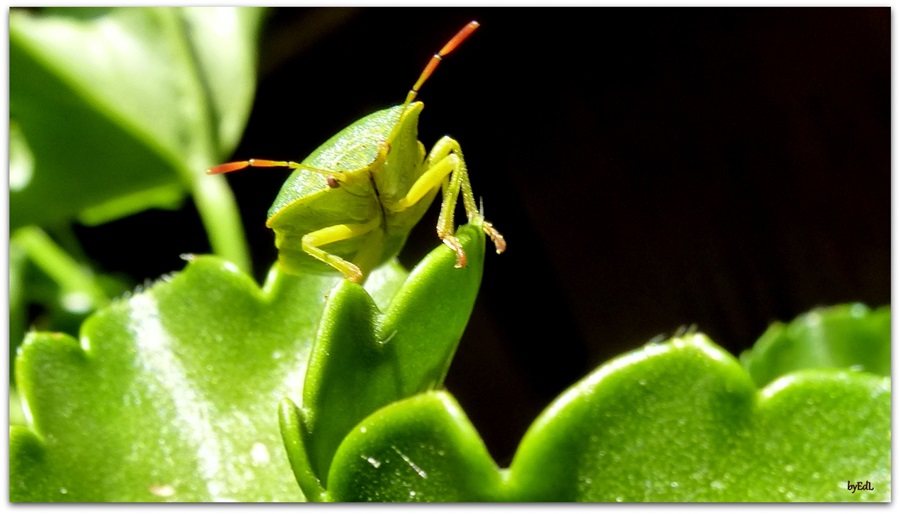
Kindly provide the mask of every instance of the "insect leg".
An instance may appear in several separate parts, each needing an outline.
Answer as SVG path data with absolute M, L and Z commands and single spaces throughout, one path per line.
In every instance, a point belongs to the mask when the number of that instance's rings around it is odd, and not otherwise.
M 454 171 L 449 185 L 444 184 L 445 193 L 444 204 L 455 205 L 456 198 L 461 189 L 464 206 L 468 220 L 472 223 L 480 223 L 484 231 L 491 239 L 498 254 L 502 253 L 506 248 L 505 238 L 494 228 L 493 224 L 484 219 L 481 211 L 476 205 L 475 199 L 460 145 L 457 141 L 449 137 L 445 136 L 438 141 L 426 160 L 426 166 L 443 155 L 458 155 L 459 165 Z M 452 207 L 449 207 L 447 216 L 451 217 L 449 223 L 452 223 Z M 454 185 L 454 181 L 459 181 L 459 187 Z M 442 211 L 446 208 L 442 206 Z
M 454 208 L 458 197 L 461 192 L 467 218 L 470 223 L 479 223 L 484 231 L 491 239 L 494 244 L 498 254 L 506 250 L 505 238 L 494 228 L 493 224 L 484 219 L 476 204 L 462 151 L 458 141 L 444 135 L 435 145 L 426 159 L 426 168 L 438 167 L 441 162 L 448 160 L 455 161 L 449 183 L 445 180 L 442 185 L 444 194 L 439 224 L 443 223 L 445 231 L 448 227 L 452 230 Z
M 506 247 L 505 240 L 489 221 L 484 220 L 476 204 L 466 166 L 459 143 L 451 138 L 443 137 L 432 149 L 425 161 L 425 171 L 410 188 L 406 196 L 398 201 L 392 210 L 400 211 L 415 205 L 429 192 L 440 186 L 443 190 L 442 205 L 437 225 L 437 233 L 444 243 L 457 253 L 457 268 L 466 265 L 466 258 L 461 245 L 454 234 L 453 216 L 457 199 L 462 192 L 463 203 L 469 223 L 480 223 L 485 233 L 493 240 L 497 253 L 502 253 Z
M 448 178 L 460 164 L 459 158 L 455 155 L 448 155 L 433 165 L 427 165 L 427 169 L 415 182 L 405 196 L 392 205 L 387 207 L 396 212 L 406 210 L 421 201 L 424 196 L 438 187 L 443 187 L 443 198 L 441 211 L 437 225 L 437 233 L 441 240 L 457 254 L 457 268 L 466 266 L 466 256 L 460 243 L 454 235 L 453 220 L 453 209 L 460 185 L 456 184 L 456 195 L 451 192 Z
M 363 277 L 360 267 L 338 256 L 322 250 L 321 246 L 331 243 L 345 240 L 366 234 L 377 228 L 381 223 L 381 218 L 376 218 L 369 222 L 361 224 L 343 224 L 327 227 L 308 233 L 302 237 L 301 246 L 303 251 L 333 267 L 344 274 L 346 278 L 353 282 L 360 282 Z

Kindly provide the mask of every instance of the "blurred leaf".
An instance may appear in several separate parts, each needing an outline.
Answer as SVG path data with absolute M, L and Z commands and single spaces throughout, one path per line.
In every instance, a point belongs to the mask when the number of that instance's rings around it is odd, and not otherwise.
M 257 52 L 257 39 L 265 9 L 253 7 L 232 8 L 228 7 L 186 7 L 182 10 L 187 38 L 188 36 L 202 86 L 207 97 L 209 115 L 213 123 L 213 136 L 217 144 L 215 159 L 231 153 L 241 139 L 254 98 L 256 86 Z
M 254 88 L 255 46 L 262 11 L 254 8 L 54 8 L 38 14 L 15 9 L 10 14 L 10 114 L 15 144 L 11 144 L 11 161 L 17 163 L 10 190 L 10 222 L 12 228 L 28 224 L 45 224 L 68 220 L 87 210 L 89 221 L 95 223 L 133 212 L 157 202 L 170 207 L 175 185 L 187 192 L 196 176 L 234 149 L 251 105 Z M 149 190 L 154 193 L 142 200 L 140 192 Z M 129 197 L 129 203 L 115 202 L 122 197 Z
M 58 286 L 62 304 L 68 305 L 70 310 L 86 314 L 108 303 L 109 299 L 91 271 L 74 260 L 45 233 L 37 227 L 24 227 L 11 234 L 11 241 L 22 250 L 31 262 Z
M 758 385 L 762 386 L 789 372 L 805 369 L 825 369 L 846 368 L 868 372 L 883 376 L 890 376 L 891 366 L 891 328 L 890 307 L 886 306 L 873 310 L 859 303 L 814 310 L 798 317 L 788 324 L 773 323 L 751 349 L 744 352 L 741 356 L 742 363 Z
M 17 425 L 25 425 L 29 423 L 22 405 L 20 396 L 15 388 L 11 387 L 9 391 L 9 422 L 10 426 Z
M 12 323 L 10 329 L 11 349 L 21 343 L 26 326 L 32 330 L 64 332 L 75 336 L 84 320 L 97 309 L 108 304 L 111 298 L 123 294 L 132 285 L 119 276 L 94 272 L 87 264 L 77 261 L 40 228 L 32 226 L 18 229 L 11 234 L 10 243 L 11 266 L 10 270 L 11 292 L 10 314 Z M 11 357 L 10 365 L 15 362 Z
M 9 341 L 10 370 L 14 361 L 16 350 L 22 341 L 24 336 L 27 324 L 27 300 L 24 281 L 27 264 L 27 252 L 19 245 L 10 239 L 9 248 Z M 10 373 L 10 382 L 12 382 L 12 373 Z

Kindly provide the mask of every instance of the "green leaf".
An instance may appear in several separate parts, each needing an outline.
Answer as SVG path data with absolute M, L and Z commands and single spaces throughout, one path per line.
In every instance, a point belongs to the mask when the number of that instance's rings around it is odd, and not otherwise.
M 27 425 L 28 421 L 24 410 L 22 404 L 20 396 L 16 389 L 11 385 L 9 392 L 9 424 L 11 427 L 15 425 Z
M 891 457 L 890 379 L 853 371 L 811 370 L 790 374 L 759 390 L 736 360 L 699 333 L 658 345 L 649 345 L 605 364 L 563 394 L 540 415 L 524 437 L 509 469 L 497 472 L 470 425 L 447 393 L 426 393 L 383 408 L 359 424 L 343 442 L 334 458 L 326 497 L 336 501 L 495 501 L 594 501 L 605 502 L 890 501 Z M 849 491 L 848 483 L 869 483 L 873 490 Z
M 222 177 L 204 177 L 205 170 L 228 155 L 236 145 L 251 107 L 255 85 L 255 57 L 256 39 L 263 11 L 256 8 L 165 8 L 56 8 L 37 13 L 19 10 L 10 11 L 10 105 L 11 135 L 10 228 L 32 224 L 46 226 L 78 218 L 92 224 L 101 223 L 151 207 L 172 208 L 188 193 L 193 194 L 215 250 L 245 269 L 249 266 L 237 209 Z
M 27 266 L 27 251 L 19 244 L 10 238 L 9 247 L 9 280 L 8 284 L 9 302 L 9 356 L 10 370 L 14 361 L 16 350 L 24 338 L 27 322 L 27 296 L 24 283 Z M 9 379 L 12 383 L 12 372 Z
M 333 276 L 288 277 L 274 268 L 262 290 L 232 264 L 213 257 L 198 257 L 185 270 L 125 300 L 116 301 L 87 319 L 78 340 L 61 334 L 31 333 L 21 349 L 16 366 L 17 381 L 32 427 L 13 427 L 10 438 L 10 496 L 12 501 L 118 501 L 298 501 L 303 499 L 287 463 L 276 421 L 276 404 L 282 397 L 300 399 L 308 356 L 327 292 L 340 278 Z
M 472 310 L 482 275 L 484 252 L 484 233 L 476 225 L 464 225 L 457 234 L 470 260 L 466 268 L 455 269 L 455 253 L 443 246 L 434 250 L 414 269 L 382 313 L 367 291 L 346 280 L 330 293 L 310 359 L 302 403 L 302 446 L 296 450 L 306 452 L 291 459 L 312 469 L 294 468 L 301 484 L 312 475 L 325 483 L 332 457 L 339 444 L 355 425 L 376 410 L 395 401 L 440 387 Z M 282 428 L 286 441 L 296 440 L 297 422 L 283 406 Z
M 453 397 L 445 391 L 432 391 L 402 400 L 383 408 L 367 418 L 348 435 L 335 455 L 329 480 L 328 501 L 414 502 L 485 501 L 502 499 L 502 477 L 479 436 Z
M 652 345 L 608 363 L 568 391 L 539 417 L 524 438 L 511 467 L 514 489 L 523 499 L 573 501 L 841 501 L 890 498 L 890 380 L 856 372 L 807 372 L 786 376 L 759 392 L 737 361 L 698 333 L 660 346 Z M 876 491 L 852 494 L 846 488 L 847 481 L 872 481 Z M 554 476 L 552 482 L 540 478 Z
M 798 317 L 789 324 L 773 323 L 751 349 L 741 355 L 742 363 L 758 385 L 762 386 L 785 374 L 802 369 L 825 369 L 846 368 L 869 372 L 883 376 L 890 376 L 891 352 L 890 342 L 891 330 L 890 306 L 886 306 L 873 310 L 862 304 L 857 303 L 814 310 Z
M 10 16 L 10 113 L 16 124 L 17 147 L 26 147 L 33 161 L 33 174 L 21 173 L 11 188 L 11 225 L 44 224 L 70 218 L 87 208 L 115 200 L 118 196 L 175 183 L 186 184 L 184 174 L 198 175 L 236 145 L 253 99 L 255 42 L 261 12 L 257 9 L 168 8 L 61 8 L 38 14 L 14 10 Z

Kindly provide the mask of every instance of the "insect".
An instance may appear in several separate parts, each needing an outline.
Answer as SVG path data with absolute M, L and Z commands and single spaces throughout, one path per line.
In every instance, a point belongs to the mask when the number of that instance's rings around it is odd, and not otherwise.
M 447 136 L 442 137 L 426 155 L 425 146 L 417 139 L 418 118 L 423 108 L 423 103 L 414 101 L 421 87 L 442 60 L 480 26 L 474 21 L 466 25 L 431 58 L 402 104 L 370 114 L 347 127 L 320 146 L 301 162 L 254 159 L 223 164 L 208 169 L 209 174 L 227 173 L 250 167 L 279 167 L 293 169 L 269 210 L 266 225 L 275 232 L 280 264 L 289 273 L 340 271 L 349 280 L 359 282 L 373 269 L 398 254 L 411 230 L 424 214 L 438 192 L 442 191 L 442 202 L 437 225 L 437 236 L 456 253 L 456 268 L 466 266 L 466 255 L 454 232 L 453 218 L 457 201 L 461 194 L 468 222 L 479 224 L 492 240 L 498 254 L 506 249 L 505 239 L 483 216 L 476 204 L 462 151 L 458 142 Z

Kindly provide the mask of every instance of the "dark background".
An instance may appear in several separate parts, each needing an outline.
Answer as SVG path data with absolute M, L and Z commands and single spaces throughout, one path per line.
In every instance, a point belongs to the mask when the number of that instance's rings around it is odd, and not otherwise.
M 401 102 L 430 56 L 465 23 L 476 18 L 483 26 L 445 61 L 422 90 L 420 138 L 429 149 L 444 134 L 457 138 L 464 150 L 476 196 L 483 198 L 487 216 L 505 235 L 510 247 L 503 256 L 488 253 L 480 298 L 446 381 L 502 466 L 507 464 L 528 424 L 556 396 L 605 360 L 691 324 L 735 355 L 749 347 L 773 320 L 787 320 L 814 307 L 856 300 L 875 306 L 890 303 L 890 9 L 711 9 L 535 8 L 497 9 L 276 9 L 262 34 L 258 97 L 243 141 L 233 158 L 301 159 L 331 135 L 368 113 Z M 140 280 L 182 268 L 180 253 L 210 251 L 191 205 L 179 212 L 146 213 L 85 232 L 99 240 L 117 237 L 122 255 L 105 248 L 105 260 L 134 267 L 127 271 Z M 266 212 L 287 174 L 275 169 L 231 174 L 260 280 L 276 256 L 272 234 L 264 227 Z M 414 231 L 400 259 L 410 266 L 439 243 L 434 232 L 437 203 Z M 164 233 L 166 245 L 144 251 L 148 237 Z

